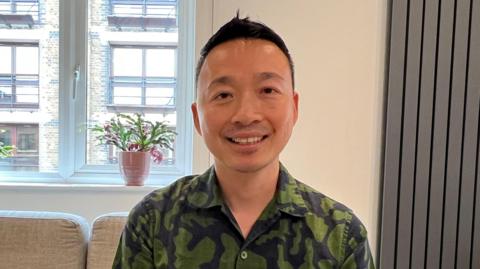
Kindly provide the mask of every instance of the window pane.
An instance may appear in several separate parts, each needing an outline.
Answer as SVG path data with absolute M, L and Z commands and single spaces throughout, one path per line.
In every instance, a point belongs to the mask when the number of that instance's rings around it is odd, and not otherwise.
M 17 47 L 16 50 L 16 73 L 19 74 L 38 74 L 38 48 L 36 47 Z
M 176 61 L 175 56 L 175 50 L 169 49 L 147 49 L 146 52 L 146 72 L 147 76 L 175 77 L 175 65 Z
M 8 2 L 2 2 L 4 1 L 0 2 L 0 10 L 3 12 L 1 13 L 9 14 L 11 10 L 11 4 Z
M 16 96 L 17 97 L 16 101 L 20 103 L 37 103 L 39 102 L 38 93 L 38 88 L 36 87 L 17 87 L 17 91 Z
M 4 127 L 0 126 L 0 142 L 1 142 L 5 145 L 10 145 L 12 144 L 11 131 L 9 128 Z
M 34 124 L 1 124 L 0 126 L 0 141 L 1 141 L 8 145 L 15 145 L 16 148 L 12 157 L 0 160 L 0 170 L 13 171 L 38 171 L 41 166 L 42 161 L 39 161 L 39 147 L 38 143 L 39 139 L 38 125 Z M 5 130 L 3 133 L 1 130 Z
M 113 14 L 118 15 L 116 16 L 133 15 L 142 15 L 142 5 L 122 5 L 118 4 L 113 6 Z
M 11 47 L 4 46 L 0 46 L 0 59 L 3 59 L 1 60 L 0 61 L 0 74 L 3 73 L 11 73 L 11 64 L 12 66 L 11 57 Z
M 117 113 L 131 114 L 136 112 L 144 114 L 147 119 L 161 121 L 167 121 L 174 131 L 177 123 L 174 103 L 177 59 L 176 53 L 178 38 L 178 30 L 176 24 L 177 15 L 176 10 L 177 1 L 159 1 L 145 1 L 89 0 L 89 31 L 88 58 L 89 64 L 87 93 L 87 119 L 89 126 L 105 122 Z M 86 160 L 88 165 L 106 165 L 116 163 L 117 149 L 106 146 L 99 146 L 94 134 L 90 130 L 87 134 Z M 165 151 L 165 160 L 160 166 L 166 166 L 175 164 L 175 153 Z M 155 20 L 159 17 L 172 19 L 167 22 Z M 172 86 L 163 81 L 166 76 Z M 159 167 L 157 164 L 152 164 L 154 170 Z M 144 16 L 151 16 L 148 21 Z M 116 172 L 118 167 L 112 167 Z M 167 43 L 170 48 L 165 48 Z M 116 18 L 112 19 L 113 14 Z
M 0 105 L 3 104 L 11 104 L 12 102 L 12 88 L 8 86 L 0 86 Z
M 146 97 L 146 104 L 149 105 L 170 106 L 174 105 L 174 89 L 172 88 L 147 88 Z
M 113 51 L 113 76 L 142 76 L 142 51 L 138 49 L 132 49 L 115 48 Z
M 17 151 L 35 151 L 37 147 L 36 142 L 36 135 L 34 134 L 19 134 L 17 140 Z
M 113 103 L 119 105 L 123 104 L 126 105 L 140 105 L 141 103 L 141 88 L 125 87 L 115 87 L 114 90 L 114 98 Z
M 25 3 L 17 2 L 15 7 L 17 15 L 18 14 L 28 14 L 32 16 L 33 20 L 38 20 L 38 2 L 34 1 L 30 3 Z
M 174 2 L 173 5 L 147 5 L 147 15 L 153 15 L 163 17 L 172 18 L 176 18 L 176 7 Z
M 1 31 L 8 34 L 3 36 L 0 48 L 0 129 L 8 128 L 9 132 L 2 136 L 8 135 L 8 143 L 17 146 L 13 156 L 0 161 L 0 171 L 23 171 L 56 172 L 58 168 L 59 136 L 59 119 L 58 115 L 59 101 L 59 1 L 20 1 L 16 1 L 16 13 L 32 15 L 35 21 L 33 25 L 20 24 L 12 24 L 9 28 L 0 22 Z M 43 14 L 39 19 L 38 13 Z

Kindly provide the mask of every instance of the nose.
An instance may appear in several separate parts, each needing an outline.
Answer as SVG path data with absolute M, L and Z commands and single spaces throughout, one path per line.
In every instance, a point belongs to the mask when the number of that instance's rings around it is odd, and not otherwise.
M 238 125 L 247 126 L 256 123 L 260 122 L 262 120 L 263 116 L 261 112 L 261 104 L 258 99 L 254 96 L 250 94 L 245 94 L 240 97 L 237 101 L 236 108 L 232 117 L 232 123 Z

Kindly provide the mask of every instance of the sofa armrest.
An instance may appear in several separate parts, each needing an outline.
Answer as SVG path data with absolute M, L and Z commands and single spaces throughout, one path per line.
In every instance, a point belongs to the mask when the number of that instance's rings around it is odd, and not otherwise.
M 22 268 L 49 269 L 62 268 L 81 269 L 85 268 L 86 260 L 86 253 L 88 238 L 88 224 L 86 220 L 79 216 L 71 214 L 54 212 L 44 212 L 22 211 L 0 210 L 0 259 L 2 268 Z
M 119 241 L 122 232 L 127 220 L 128 212 L 124 212 L 120 213 L 110 213 L 98 217 L 93 221 L 88 249 L 87 265 L 87 269 L 101 269 L 112 268 L 113 261 Z

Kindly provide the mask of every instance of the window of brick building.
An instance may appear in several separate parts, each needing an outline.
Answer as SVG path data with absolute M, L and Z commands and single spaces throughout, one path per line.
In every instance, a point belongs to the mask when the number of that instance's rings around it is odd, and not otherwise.
M 0 68 L 0 108 L 38 108 L 39 102 L 39 53 L 38 44 L 32 43 L 5 43 L 0 43 Z
M 0 21 L 2 21 L 4 25 L 10 28 L 25 25 L 31 28 L 34 24 L 39 22 L 39 0 L 0 0 Z
M 0 142 L 7 145 L 15 144 L 14 156 L 0 160 L 0 170 L 9 171 L 38 171 L 39 161 L 39 144 L 38 146 L 39 136 L 38 125 L 34 124 L 0 124 Z
M 153 110 L 161 111 L 175 109 L 176 68 L 176 47 L 147 46 L 135 45 L 111 45 L 111 51 L 109 97 L 109 106 L 136 106 L 149 107 Z
M 32 181 L 38 181 L 41 173 L 54 173 L 58 172 L 59 158 L 59 64 L 60 43 L 59 38 L 59 16 L 60 8 L 58 0 L 41 1 L 35 0 L 1 0 L 0 5 L 0 134 L 0 138 L 4 144 L 16 146 L 12 157 L 0 160 L 0 182 L 4 179 L 11 180 L 18 176 L 26 177 Z M 25 171 L 25 173 L 16 173 L 11 171 Z

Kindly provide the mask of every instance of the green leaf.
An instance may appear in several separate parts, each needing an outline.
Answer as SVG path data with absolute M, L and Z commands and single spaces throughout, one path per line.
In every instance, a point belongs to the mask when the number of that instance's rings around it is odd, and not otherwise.
M 103 125 L 95 125 L 91 130 L 96 133 L 96 137 L 101 144 L 113 145 L 126 152 L 131 144 L 138 144 L 141 151 L 148 151 L 154 147 L 158 147 L 160 149 L 166 149 L 173 150 L 173 145 L 175 137 L 177 133 L 169 129 L 168 125 L 164 122 L 154 122 L 144 119 L 142 114 L 136 112 L 133 116 L 126 114 L 118 113 Z

